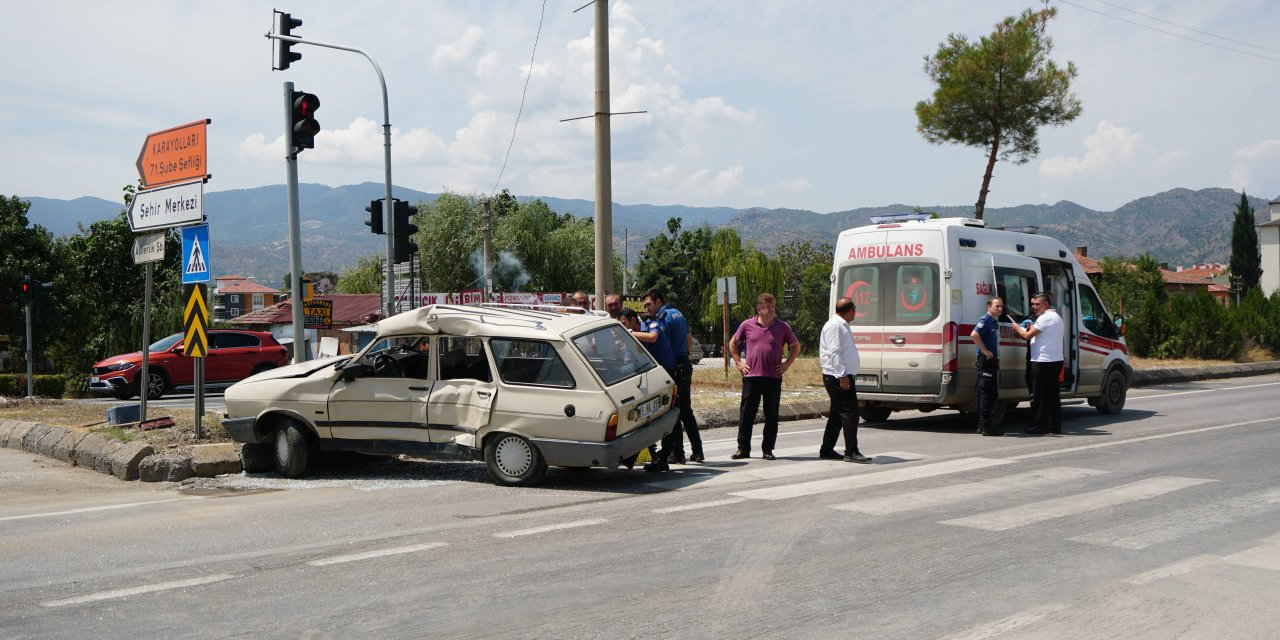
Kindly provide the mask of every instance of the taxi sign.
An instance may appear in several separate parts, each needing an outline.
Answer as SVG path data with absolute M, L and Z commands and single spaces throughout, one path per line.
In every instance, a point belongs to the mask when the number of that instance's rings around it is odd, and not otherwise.
M 209 257 L 209 245 L 208 224 L 183 228 L 182 251 L 181 267 L 183 284 L 204 283 L 210 280 Z
M 159 186 L 207 178 L 206 127 L 212 120 L 206 119 L 148 134 L 138 157 L 136 164 L 143 188 L 147 189 Z

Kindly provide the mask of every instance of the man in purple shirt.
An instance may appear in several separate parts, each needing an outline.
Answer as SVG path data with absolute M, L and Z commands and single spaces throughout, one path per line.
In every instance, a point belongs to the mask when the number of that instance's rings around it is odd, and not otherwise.
M 763 293 L 758 296 L 756 308 L 758 315 L 741 323 L 729 343 L 729 351 L 743 377 L 742 401 L 738 429 L 738 450 L 731 456 L 734 460 L 750 457 L 753 424 L 763 397 L 765 420 L 762 445 L 762 457 L 767 460 L 775 460 L 773 452 L 777 436 L 782 377 L 798 357 L 800 343 L 787 323 L 777 318 L 775 297 L 771 294 Z M 746 343 L 746 360 L 739 354 L 739 345 Z M 786 362 L 782 361 L 783 345 L 790 347 Z

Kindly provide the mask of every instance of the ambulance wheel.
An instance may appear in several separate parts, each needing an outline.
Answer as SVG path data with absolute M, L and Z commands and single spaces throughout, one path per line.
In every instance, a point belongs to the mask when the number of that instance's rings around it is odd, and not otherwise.
M 1127 384 L 1123 375 L 1117 370 L 1113 369 L 1107 374 L 1102 390 L 1102 395 L 1097 397 L 1095 404 L 1098 411 L 1105 415 L 1114 415 L 1121 412 L 1126 402 Z
M 861 419 L 866 422 L 884 422 L 888 420 L 893 410 L 884 407 L 874 406 L 867 406 L 859 408 L 859 414 Z

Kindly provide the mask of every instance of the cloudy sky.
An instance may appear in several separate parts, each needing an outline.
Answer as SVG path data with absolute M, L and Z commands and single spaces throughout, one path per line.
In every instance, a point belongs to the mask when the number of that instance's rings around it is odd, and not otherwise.
M 648 111 L 613 118 L 613 192 L 615 202 L 812 209 L 821 213 L 884 204 L 960 205 L 974 202 L 986 158 L 978 148 L 927 145 L 915 130 L 914 104 L 932 93 L 921 63 L 949 33 L 983 36 L 1002 18 L 1039 5 L 1027 0 L 862 1 L 614 0 L 610 5 L 612 111 Z M 5 36 L 0 42 L 0 194 L 68 198 L 89 195 L 118 200 L 121 188 L 137 180 L 135 160 L 146 133 L 209 117 L 209 192 L 284 183 L 282 82 L 319 95 L 322 133 L 300 160 L 301 181 L 335 186 L 383 179 L 382 104 L 374 68 L 358 54 L 299 45 L 304 58 L 284 73 L 271 70 L 272 3 L 241 1 L 28 1 L 0 0 Z M 1041 156 L 1023 166 L 998 163 L 988 206 L 1071 201 L 1103 211 L 1172 187 L 1230 187 L 1269 199 L 1280 196 L 1280 7 L 1274 0 L 1235 0 L 1221 3 L 1149 0 L 1054 0 L 1060 14 L 1050 25 L 1055 60 L 1075 62 L 1083 113 L 1073 124 L 1041 131 Z M 497 187 L 519 194 L 591 199 L 595 189 L 592 120 L 560 121 L 593 112 L 593 10 L 574 0 L 532 0 L 310 1 L 276 6 L 305 21 L 297 36 L 366 50 L 380 63 L 389 84 L 395 184 L 421 190 L 489 194 Z M 527 79 L 523 113 L 511 140 Z

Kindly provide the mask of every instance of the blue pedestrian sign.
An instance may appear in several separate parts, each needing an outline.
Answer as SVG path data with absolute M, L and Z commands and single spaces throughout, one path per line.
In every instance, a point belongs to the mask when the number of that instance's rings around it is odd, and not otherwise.
M 199 225 L 182 228 L 182 260 L 181 264 L 183 284 L 205 283 L 210 280 L 209 271 L 209 244 L 208 225 Z

